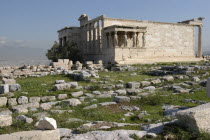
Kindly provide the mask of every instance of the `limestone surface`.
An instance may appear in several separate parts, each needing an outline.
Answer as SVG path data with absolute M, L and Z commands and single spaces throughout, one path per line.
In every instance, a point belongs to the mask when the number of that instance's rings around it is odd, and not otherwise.
M 0 97 L 0 107 L 5 106 L 6 106 L 7 102 L 7 98 L 5 97 Z
M 180 124 L 184 126 L 189 128 L 190 130 L 195 131 L 208 132 L 209 134 L 210 130 L 210 103 L 206 103 L 208 104 L 199 105 L 199 106 L 184 110 L 180 111 L 177 112 L 176 116 L 180 122 Z
M 12 125 L 12 116 L 10 115 L 0 115 L 0 127 L 3 127 Z
M 0 135 L 0 139 L 3 140 L 60 140 L 60 134 L 58 130 L 47 130 L 43 131 L 39 130 L 35 130 L 31 131 L 24 131 L 8 134 Z
M 1 84 L 0 87 L 0 94 L 8 93 L 9 91 L 9 85 L 7 84 Z
M 133 134 L 137 135 L 140 139 L 141 138 L 147 134 L 147 132 L 146 131 L 130 130 L 116 130 L 112 131 L 93 131 L 82 134 L 78 134 L 72 135 L 72 136 L 68 138 L 64 138 L 63 140 L 133 140 L 133 138 L 129 137 Z
M 55 120 L 52 118 L 44 117 L 40 119 L 36 124 L 37 129 L 46 130 L 53 130 L 57 129 L 57 125 L 56 120 Z

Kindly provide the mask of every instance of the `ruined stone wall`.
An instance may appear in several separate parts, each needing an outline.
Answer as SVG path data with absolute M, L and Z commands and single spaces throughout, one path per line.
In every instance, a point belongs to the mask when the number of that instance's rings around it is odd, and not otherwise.
M 62 38 L 66 37 L 67 40 L 65 41 L 73 42 L 77 43 L 80 47 L 80 28 L 78 27 L 71 27 L 73 28 L 69 28 L 59 31 L 58 33 L 58 37 L 59 39 Z
M 129 62 L 133 61 L 134 63 L 138 62 L 142 63 L 141 62 L 152 59 L 157 60 L 157 59 L 166 61 L 168 60 L 164 60 L 169 57 L 174 59 L 172 60 L 176 61 L 183 61 L 189 59 L 195 58 L 195 54 L 194 50 L 195 44 L 195 38 L 194 33 L 195 31 L 194 26 L 185 25 L 181 24 L 165 23 L 151 22 L 143 21 L 116 19 L 105 18 L 104 21 L 104 27 L 115 25 L 130 26 L 132 26 L 147 27 L 147 31 L 145 35 L 145 48 L 132 48 L 132 46 L 125 48 L 115 48 L 114 50 L 111 48 L 107 48 L 106 39 L 103 39 L 103 43 L 104 59 L 105 61 L 109 61 L 114 58 L 117 61 L 125 61 Z M 169 61 L 173 61 L 171 60 L 168 59 Z

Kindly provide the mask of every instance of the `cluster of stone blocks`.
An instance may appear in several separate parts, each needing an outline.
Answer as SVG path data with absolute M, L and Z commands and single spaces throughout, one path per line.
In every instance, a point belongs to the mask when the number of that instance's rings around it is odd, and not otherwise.
M 58 129 L 57 130 L 57 125 L 56 121 L 53 118 L 43 117 L 35 124 L 35 127 L 39 130 L 26 131 L 16 132 L 16 133 L 0 135 L 0 139 L 3 140 L 3 139 L 6 140 L 6 139 L 11 140 L 23 140 L 21 139 L 28 140 L 49 140 L 60 140 L 60 133 Z M 4 126 L 8 126 L 12 124 L 12 117 L 8 115 L 0 115 L 0 127 Z M 16 120 L 28 123 L 32 123 L 33 121 L 33 119 L 31 118 L 29 118 L 24 115 L 18 115 L 16 118 Z M 5 121 L 2 121 L 3 120 Z M 44 130 L 46 131 L 43 131 Z
M 82 70 L 84 65 L 85 67 L 86 65 L 86 68 L 91 70 L 95 67 L 99 67 L 103 66 L 103 64 L 101 60 L 96 62 L 98 63 L 96 64 L 94 64 L 93 61 L 86 61 L 83 65 L 81 62 L 77 61 L 76 61 L 74 65 L 73 62 L 71 60 L 67 59 L 58 59 L 58 62 L 53 62 L 51 63 L 52 67 L 57 69 L 72 70 L 70 69 L 78 70 Z
M 65 70 L 67 70 L 72 68 L 73 64 L 73 62 L 71 60 L 67 59 L 58 59 L 58 62 L 52 62 L 52 66 L 55 68 L 67 69 Z
M 0 94 L 4 94 L 5 93 L 19 91 L 21 88 L 22 87 L 18 84 L 17 84 L 15 79 L 9 79 L 3 78 L 2 80 L 2 84 L 0 86 Z
M 98 61 L 95 63 L 92 62 L 94 61 L 87 61 L 84 63 L 82 63 L 78 61 L 73 64 L 73 62 L 71 60 L 67 59 L 59 59 L 58 62 L 52 62 L 51 65 L 25 65 L 17 67 L 0 67 L 0 77 L 13 78 L 32 77 L 39 77 L 49 75 L 61 74 L 65 74 L 70 73 L 74 71 L 80 71 L 87 70 L 91 71 L 100 70 L 104 70 L 104 67 L 102 61 Z

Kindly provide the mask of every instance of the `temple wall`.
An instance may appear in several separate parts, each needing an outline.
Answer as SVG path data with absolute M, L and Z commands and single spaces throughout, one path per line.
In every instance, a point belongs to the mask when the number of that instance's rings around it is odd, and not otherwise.
M 77 43 L 79 47 L 80 45 L 80 35 L 81 37 L 80 32 L 80 28 L 78 27 L 74 27 L 72 28 L 66 29 L 58 32 L 58 38 L 60 39 L 66 37 L 66 41 L 73 42 Z
M 105 39 L 103 39 L 103 44 L 104 58 L 106 62 L 111 57 L 115 59 L 115 61 L 127 61 L 131 60 L 135 61 L 137 60 L 142 61 L 139 59 L 150 59 L 154 58 L 154 59 L 171 57 L 177 58 L 177 60 L 187 58 L 195 58 L 195 37 L 194 35 L 195 31 L 194 26 L 185 25 L 181 24 L 179 25 L 177 24 L 152 22 L 142 21 L 129 20 L 119 19 L 113 19 L 105 18 L 104 21 L 104 27 L 115 25 L 130 26 L 132 26 L 147 27 L 147 31 L 145 35 L 145 48 L 134 48 L 131 46 L 126 47 L 128 48 L 117 48 L 113 49 L 107 48 L 107 44 Z M 114 52 L 114 57 L 113 55 L 113 50 Z

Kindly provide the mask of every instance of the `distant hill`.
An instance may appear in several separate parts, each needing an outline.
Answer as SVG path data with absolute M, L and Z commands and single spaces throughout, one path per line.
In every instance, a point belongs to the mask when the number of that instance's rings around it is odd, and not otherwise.
M 0 66 L 16 66 L 26 64 L 44 64 L 49 63 L 48 59 L 46 58 L 45 54 L 47 50 L 48 49 L 36 48 L 25 48 L 27 47 L 21 48 L 10 47 L 6 48 L 0 48 Z

